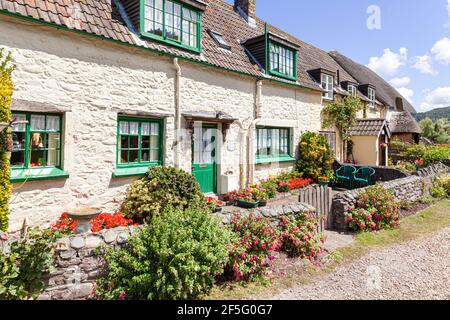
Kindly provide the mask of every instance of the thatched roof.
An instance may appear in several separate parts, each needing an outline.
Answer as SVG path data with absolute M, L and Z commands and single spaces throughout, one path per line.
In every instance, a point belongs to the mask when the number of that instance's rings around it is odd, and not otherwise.
M 422 133 L 421 129 L 419 125 L 415 119 L 409 112 L 405 111 L 406 112 L 393 112 L 390 116 L 388 123 L 390 129 L 392 133 Z
M 329 54 L 352 76 L 361 84 L 365 84 L 370 83 L 376 87 L 376 95 L 377 99 L 387 106 L 394 108 L 396 110 L 396 102 L 397 98 L 402 99 L 404 111 L 408 111 L 411 113 L 416 113 L 416 111 L 412 105 L 394 88 L 386 81 L 369 68 L 354 61 L 336 51 L 331 51 Z

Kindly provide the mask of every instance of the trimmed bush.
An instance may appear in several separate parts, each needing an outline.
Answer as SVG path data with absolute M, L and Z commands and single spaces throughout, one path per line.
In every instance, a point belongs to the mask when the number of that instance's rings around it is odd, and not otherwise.
M 357 198 L 356 208 L 347 213 L 347 221 L 350 228 L 354 231 L 375 231 L 392 228 L 398 226 L 400 216 L 399 213 L 399 209 L 400 205 L 394 199 L 394 195 L 385 189 L 380 185 L 376 185 L 368 188 L 362 193 Z
M 319 134 L 311 132 L 306 132 L 301 137 L 299 144 L 299 159 L 296 165 L 296 170 L 300 173 L 302 173 L 304 178 L 310 178 L 316 181 L 321 177 L 325 175 L 332 165 L 334 158 L 333 152 L 331 150 L 325 137 Z
M 433 185 L 430 191 L 431 195 L 435 198 L 437 198 L 441 199 L 449 197 L 450 199 L 450 174 L 446 174 L 436 178 L 433 182 Z
M 158 215 L 166 209 L 171 207 L 181 209 L 194 206 L 203 207 L 208 206 L 198 183 L 193 175 L 181 170 L 171 167 L 156 167 L 149 170 L 144 177 L 132 183 L 128 189 L 126 198 L 122 206 L 122 212 L 126 218 L 130 218 L 137 222 L 150 222 L 154 216 Z
M 227 260 L 228 253 L 227 246 L 230 240 L 230 234 L 228 230 L 220 226 L 219 222 L 213 217 L 208 209 L 190 208 L 184 211 L 177 209 L 168 209 L 162 214 L 154 217 L 150 225 L 145 225 L 140 233 L 130 238 L 127 247 L 119 250 L 110 249 L 105 256 L 107 271 L 98 282 L 97 294 L 104 299 L 161 300 L 195 299 L 208 292 L 214 283 L 217 275 L 222 273 Z

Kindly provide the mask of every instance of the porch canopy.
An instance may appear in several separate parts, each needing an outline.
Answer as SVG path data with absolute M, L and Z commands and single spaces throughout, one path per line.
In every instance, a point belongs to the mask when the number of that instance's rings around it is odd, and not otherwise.
M 373 136 L 378 137 L 383 134 L 387 135 L 390 139 L 391 135 L 391 131 L 385 119 L 358 119 L 355 125 L 350 128 L 349 133 L 350 136 Z
M 200 111 L 191 111 L 189 112 L 183 112 L 182 115 L 189 123 L 189 121 L 200 122 L 207 122 L 220 123 L 231 124 L 236 121 L 239 120 L 226 113 L 219 111 L 220 112 Z

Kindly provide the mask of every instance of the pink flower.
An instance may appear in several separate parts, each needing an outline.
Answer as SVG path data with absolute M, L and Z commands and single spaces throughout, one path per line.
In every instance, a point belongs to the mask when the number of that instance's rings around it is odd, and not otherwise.
M 124 300 L 126 295 L 126 291 L 122 290 L 119 295 L 118 298 L 122 300 Z

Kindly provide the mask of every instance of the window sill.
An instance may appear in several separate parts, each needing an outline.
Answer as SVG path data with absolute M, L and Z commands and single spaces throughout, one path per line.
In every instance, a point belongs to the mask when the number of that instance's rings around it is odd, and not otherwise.
M 20 169 L 11 169 L 11 173 L 10 182 L 13 183 L 18 183 L 27 181 L 51 180 L 60 179 L 64 179 L 69 178 L 69 173 L 65 171 L 58 168 L 42 168 Z
M 165 39 L 164 37 L 150 33 L 151 32 L 141 32 L 141 36 L 145 38 L 149 38 L 152 40 L 154 40 L 170 46 L 180 48 L 189 51 L 201 54 L 202 52 L 201 48 L 197 48 L 191 47 L 180 42 L 173 40 Z
M 285 157 L 275 157 L 262 159 L 258 159 L 256 160 L 256 164 L 264 164 L 273 163 L 288 162 L 292 162 L 296 161 L 296 159 L 292 157 L 288 156 L 283 156 Z
M 140 166 L 130 167 L 116 168 L 112 175 L 113 178 L 120 178 L 127 177 L 142 176 L 146 174 L 152 166 L 153 167 L 158 165 L 149 165 L 147 166 Z

